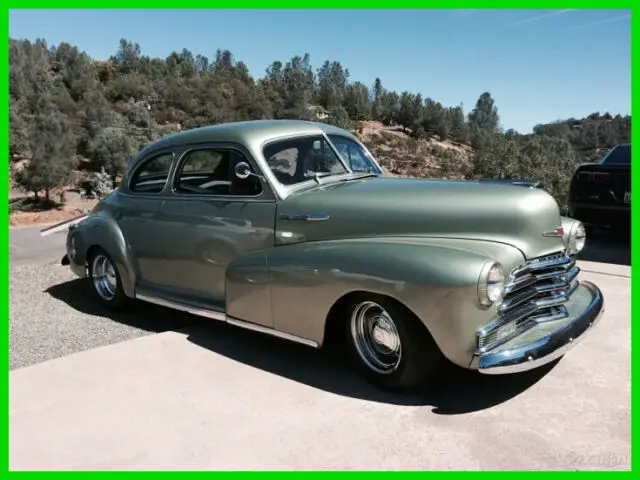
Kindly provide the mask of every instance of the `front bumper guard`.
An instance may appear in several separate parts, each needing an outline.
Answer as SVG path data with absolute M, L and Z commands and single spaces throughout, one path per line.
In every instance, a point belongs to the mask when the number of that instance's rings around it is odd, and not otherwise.
M 604 312 L 604 300 L 601 290 L 594 284 L 585 280 L 580 284 L 589 291 L 592 297 L 588 306 L 568 325 L 534 342 L 513 348 L 484 353 L 478 358 L 478 372 L 485 374 L 507 374 L 527 371 L 549 363 L 562 356 L 584 338 L 585 334 L 596 324 Z

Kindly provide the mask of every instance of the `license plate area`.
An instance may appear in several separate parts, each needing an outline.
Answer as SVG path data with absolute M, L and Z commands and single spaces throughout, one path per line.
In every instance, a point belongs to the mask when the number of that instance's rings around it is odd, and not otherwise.
M 631 192 L 627 191 L 624 195 L 624 203 L 626 204 L 630 204 L 631 202 Z

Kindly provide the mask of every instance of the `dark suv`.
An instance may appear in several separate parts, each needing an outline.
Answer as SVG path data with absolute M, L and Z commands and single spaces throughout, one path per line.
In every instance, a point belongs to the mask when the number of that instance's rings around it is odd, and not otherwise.
M 587 226 L 622 228 L 629 229 L 631 220 L 631 143 L 623 143 L 612 148 L 599 162 L 582 164 L 576 170 L 571 180 L 569 192 L 569 216 L 580 221 Z

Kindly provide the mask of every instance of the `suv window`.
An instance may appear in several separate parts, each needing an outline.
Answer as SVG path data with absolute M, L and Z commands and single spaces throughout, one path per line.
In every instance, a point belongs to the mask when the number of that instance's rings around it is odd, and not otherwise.
M 282 185 L 292 185 L 312 179 L 317 174 L 322 175 L 347 173 L 346 169 L 323 136 L 306 136 L 272 142 L 263 148 L 263 154 L 271 170 Z
M 622 144 L 613 148 L 603 159 L 601 163 L 605 165 L 614 164 L 618 164 L 631 165 L 631 144 Z
M 176 176 L 174 188 L 176 192 L 183 194 L 214 195 L 227 195 L 258 196 L 262 191 L 262 185 L 258 178 L 251 176 L 244 180 L 238 179 L 235 174 L 235 166 L 240 162 L 249 163 L 242 153 L 234 150 L 215 148 L 205 148 L 190 151 L 186 154 Z
M 129 184 L 129 189 L 134 192 L 145 193 L 159 193 L 163 190 L 168 178 L 172 162 L 174 157 L 173 153 L 164 153 L 143 162 L 143 163 L 135 172 Z

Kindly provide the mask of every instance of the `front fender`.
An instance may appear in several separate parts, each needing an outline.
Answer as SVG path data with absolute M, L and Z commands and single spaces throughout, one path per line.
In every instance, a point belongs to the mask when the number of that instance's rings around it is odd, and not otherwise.
M 95 246 L 99 247 L 105 250 L 116 264 L 121 278 L 123 290 L 128 297 L 135 297 L 135 283 L 138 276 L 138 271 L 134 258 L 120 229 L 114 219 L 106 215 L 97 214 L 88 217 L 69 231 L 67 243 L 68 247 L 73 238 L 75 245 L 75 253 L 73 257 L 69 248 L 67 252 L 71 261 L 78 267 L 86 267 L 88 260 L 88 254 L 90 249 Z
M 413 311 L 429 330 L 445 356 L 459 365 L 468 365 L 475 346 L 475 332 L 478 327 L 489 322 L 495 314 L 495 309 L 484 309 L 479 306 L 477 295 L 477 281 L 481 269 L 490 258 L 485 254 L 457 245 L 444 245 L 444 238 L 431 243 L 429 239 L 407 238 L 373 238 L 303 243 L 278 247 L 267 252 L 267 267 L 269 273 L 274 326 L 278 330 L 320 343 L 324 341 L 325 326 L 328 312 L 338 300 L 351 293 L 365 291 L 388 296 L 400 302 Z

